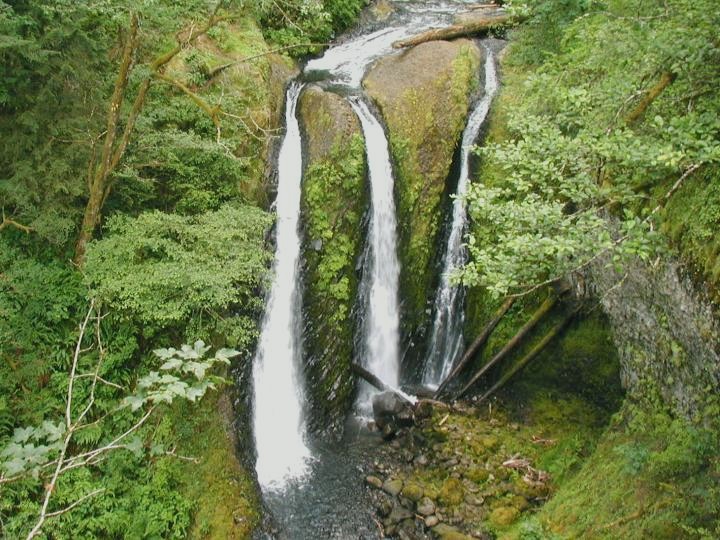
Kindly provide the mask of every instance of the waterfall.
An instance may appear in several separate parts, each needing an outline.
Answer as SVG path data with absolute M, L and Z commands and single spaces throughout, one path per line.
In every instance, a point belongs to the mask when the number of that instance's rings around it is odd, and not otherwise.
M 293 82 L 287 91 L 285 116 L 286 130 L 278 158 L 278 185 L 276 202 L 277 222 L 276 227 L 277 244 L 273 268 L 274 276 L 253 368 L 254 390 L 254 434 L 257 452 L 256 470 L 259 482 L 265 488 L 281 488 L 287 480 L 304 474 L 307 470 L 310 452 L 305 443 L 305 429 L 303 415 L 303 386 L 297 372 L 301 356 L 299 268 L 300 240 L 298 230 L 300 207 L 302 167 L 302 149 L 300 132 L 295 109 L 303 86 Z
M 425 386 L 435 388 L 446 378 L 463 350 L 463 325 L 464 321 L 463 298 L 463 289 L 452 282 L 451 274 L 465 263 L 467 254 L 462 242 L 467 219 L 466 207 L 463 198 L 467 190 L 469 179 L 469 160 L 473 145 L 488 114 L 490 105 L 498 87 L 494 56 L 488 47 L 484 46 L 486 54 L 484 95 L 471 113 L 462 136 L 460 171 L 457 187 L 457 192 L 453 202 L 452 219 L 446 250 L 443 257 L 443 270 L 434 303 L 434 318 L 429 349 L 422 381 Z
M 399 327 L 398 298 L 399 266 L 396 243 L 396 223 L 393 188 L 394 182 L 388 144 L 383 127 L 364 102 L 357 98 L 352 98 L 350 103 L 360 120 L 365 140 L 371 190 L 371 215 L 369 227 L 369 256 L 363 274 L 364 288 L 368 291 L 364 333 L 365 367 L 391 387 L 398 387 L 399 377 Z M 377 392 L 367 384 L 363 382 L 358 400 L 358 409 L 361 414 L 369 414 L 372 409 L 372 395 Z

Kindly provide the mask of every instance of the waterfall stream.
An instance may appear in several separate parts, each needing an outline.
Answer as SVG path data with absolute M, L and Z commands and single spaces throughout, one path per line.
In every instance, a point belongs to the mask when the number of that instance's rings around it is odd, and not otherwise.
M 485 74 L 484 94 L 475 107 L 469 117 L 462 136 L 459 174 L 456 193 L 452 208 L 452 220 L 445 252 L 443 258 L 441 279 L 434 302 L 434 317 L 429 349 L 422 381 L 424 385 L 434 389 L 444 380 L 463 351 L 463 324 L 464 320 L 463 297 L 463 288 L 453 283 L 451 277 L 454 271 L 462 266 L 466 261 L 467 253 L 462 241 L 467 221 L 466 207 L 463 198 L 467 190 L 470 176 L 470 158 L 474 143 L 487 117 L 493 97 L 497 91 L 498 85 L 494 55 L 489 47 L 484 46 L 486 57 L 484 70 Z
M 300 377 L 300 362 L 302 357 L 301 276 L 300 200 L 303 163 L 302 152 L 303 144 L 296 114 L 296 108 L 303 85 L 294 81 L 287 91 L 285 117 L 286 130 L 278 160 L 276 250 L 273 268 L 274 275 L 253 367 L 254 397 L 254 433 L 257 455 L 256 469 L 264 500 L 278 529 L 271 532 L 269 538 L 313 539 L 318 538 L 377 538 L 377 528 L 372 519 L 373 505 L 365 488 L 355 479 L 380 437 L 367 431 L 363 422 L 351 424 L 343 441 L 336 443 L 308 437 L 305 431 L 303 382 Z M 358 35 L 326 51 L 322 57 L 309 61 L 299 79 L 309 78 L 321 86 L 345 95 L 360 121 L 365 141 L 371 198 L 366 255 L 362 271 L 362 350 L 358 357 L 366 367 L 388 385 L 397 388 L 399 383 L 399 265 L 397 251 L 394 185 L 388 141 L 382 124 L 362 97 L 361 80 L 368 66 L 376 59 L 394 53 L 393 42 L 434 26 L 449 24 L 459 3 L 414 0 L 401 3 L 384 28 Z M 371 415 L 374 389 L 363 384 L 358 391 L 357 411 L 362 418 Z M 474 134 L 464 136 L 463 149 L 473 141 L 481 123 L 479 118 Z
M 259 344 L 253 366 L 254 392 L 254 432 L 257 455 L 256 469 L 259 482 L 264 488 L 281 489 L 288 480 L 305 474 L 310 453 L 305 443 L 303 411 L 303 385 L 298 376 L 298 364 L 301 357 L 299 271 L 300 239 L 298 231 L 300 209 L 302 160 L 302 142 L 296 114 L 296 106 L 303 86 L 293 82 L 287 91 L 285 116 L 286 130 L 278 158 L 278 185 L 275 205 L 277 214 L 277 244 L 273 268 L 274 278 L 267 306 Z
M 369 228 L 370 248 L 369 256 L 363 276 L 364 286 L 368 292 L 367 314 L 363 331 L 365 346 L 365 367 L 391 387 L 397 387 L 399 380 L 399 333 L 398 288 L 400 268 L 397 256 L 397 231 L 393 190 L 394 184 L 391 160 L 387 141 L 383 127 L 361 99 L 353 98 L 350 102 L 361 123 L 365 140 L 371 190 L 371 215 Z M 372 396 L 378 391 L 363 381 L 358 400 L 359 413 L 370 416 L 372 410 Z

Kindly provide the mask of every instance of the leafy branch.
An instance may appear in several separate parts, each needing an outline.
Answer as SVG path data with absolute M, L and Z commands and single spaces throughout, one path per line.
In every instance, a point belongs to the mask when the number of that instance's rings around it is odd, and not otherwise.
M 112 411 L 92 421 L 87 421 L 95 413 L 96 391 L 101 384 L 118 390 L 123 388 L 99 376 L 107 353 L 101 337 L 101 323 L 103 316 L 92 301 L 86 314 L 79 326 L 79 335 L 74 349 L 69 373 L 65 407 L 62 420 L 55 422 L 46 420 L 36 427 L 16 428 L 10 442 L 0 452 L 0 484 L 12 482 L 28 476 L 44 480 L 44 490 L 37 520 L 25 539 L 30 540 L 40 534 L 48 519 L 64 514 L 105 491 L 101 488 L 91 490 L 67 506 L 54 510 L 49 510 L 60 478 L 69 471 L 82 467 L 96 466 L 116 450 L 127 450 L 141 456 L 144 442 L 136 435 L 162 403 L 171 404 L 176 398 L 195 402 L 202 398 L 208 390 L 215 389 L 226 380 L 209 372 L 218 364 L 230 364 L 230 359 L 240 353 L 231 349 L 219 349 L 211 359 L 205 357 L 211 348 L 198 340 L 193 346 L 184 345 L 179 349 L 159 349 L 153 352 L 163 363 L 160 368 L 139 379 L 134 392 L 120 400 Z M 142 415 L 134 420 L 128 428 L 94 448 L 82 449 L 74 438 L 78 432 L 107 419 L 111 415 L 128 409 L 133 413 L 142 409 Z M 84 354 L 96 348 L 97 358 L 89 372 L 81 373 Z M 89 389 L 85 388 L 86 401 L 82 402 L 77 394 L 81 381 L 90 378 Z M 94 325 L 94 344 L 83 348 L 89 328 Z M 195 459 L 177 455 L 174 448 L 162 454 L 188 460 Z

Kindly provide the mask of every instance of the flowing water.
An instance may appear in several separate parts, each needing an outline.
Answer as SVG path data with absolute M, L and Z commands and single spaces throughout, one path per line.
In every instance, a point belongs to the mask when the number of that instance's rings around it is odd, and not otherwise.
M 285 122 L 286 130 L 278 160 L 277 217 L 277 243 L 274 266 L 274 276 L 253 369 L 255 403 L 253 423 L 257 455 L 256 470 L 265 501 L 277 530 L 267 533 L 269 538 L 305 539 L 328 538 L 378 538 L 378 529 L 372 518 L 372 502 L 360 479 L 379 437 L 366 431 L 363 424 L 349 420 L 354 427 L 340 443 L 329 443 L 306 436 L 303 412 L 303 382 L 298 377 L 302 342 L 300 314 L 300 247 L 299 228 L 302 163 L 302 142 L 295 110 L 303 86 L 294 82 L 287 91 Z M 393 178 L 387 139 L 382 125 L 361 97 L 361 80 L 370 63 L 383 56 L 398 52 L 391 48 L 393 42 L 431 27 L 448 24 L 461 3 L 411 1 L 396 3 L 396 11 L 381 28 L 357 35 L 326 51 L 322 57 L 308 62 L 301 78 L 311 79 L 331 90 L 340 86 L 360 120 L 365 139 L 371 191 L 371 214 L 361 288 L 364 293 L 362 360 L 368 369 L 390 386 L 397 387 L 399 378 L 398 297 L 399 264 L 397 258 Z M 362 387 L 359 392 L 358 411 L 362 417 L 370 413 L 373 389 Z
M 397 239 L 394 197 L 394 184 L 392 167 L 388 144 L 383 127 L 367 106 L 361 99 L 353 98 L 350 102 L 360 121 L 365 139 L 371 191 L 371 215 L 369 227 L 369 237 L 370 251 L 363 277 L 368 295 L 364 334 L 365 367 L 388 385 L 395 388 L 399 381 L 399 331 L 398 288 L 400 267 L 397 256 Z M 363 381 L 358 400 L 358 409 L 360 414 L 369 416 L 372 411 L 372 397 L 378 391 Z
M 299 269 L 300 239 L 298 231 L 300 209 L 302 158 L 302 143 L 295 109 L 303 86 L 294 82 L 287 91 L 285 116 L 286 132 L 278 157 L 278 185 L 275 205 L 277 216 L 276 249 L 273 269 L 274 279 L 270 293 L 260 339 L 253 367 L 254 391 L 254 433 L 257 455 L 256 470 L 260 484 L 266 489 L 280 489 L 290 480 L 304 475 L 307 471 L 310 452 L 305 442 L 305 429 L 303 415 L 303 385 L 298 376 L 298 364 L 301 357 L 300 344 L 300 312 Z
M 484 94 L 475 107 L 469 117 L 462 136 L 460 163 L 460 170 L 456 193 L 452 208 L 452 220 L 444 257 L 440 284 L 436 293 L 434 304 L 434 317 L 429 349 L 422 381 L 425 386 L 435 389 L 444 380 L 463 351 L 463 325 L 464 321 L 463 296 L 463 288 L 452 281 L 452 274 L 466 262 L 467 252 L 462 242 L 467 220 L 466 206 L 463 198 L 466 193 L 470 175 L 470 158 L 473 146 L 487 117 L 492 100 L 498 88 L 494 54 L 489 47 L 484 46 L 486 57 Z

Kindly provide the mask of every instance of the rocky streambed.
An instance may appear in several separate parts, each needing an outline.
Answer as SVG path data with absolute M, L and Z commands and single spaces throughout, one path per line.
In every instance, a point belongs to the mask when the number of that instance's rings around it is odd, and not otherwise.
M 453 406 L 426 402 L 416 409 L 415 425 L 399 429 L 393 439 L 376 448 L 374 460 L 367 465 L 366 488 L 370 493 L 376 509 L 375 519 L 381 536 L 408 539 L 438 538 L 452 540 L 475 538 L 513 538 L 526 521 L 546 502 L 561 481 L 576 469 L 594 445 L 606 414 L 573 396 L 539 396 L 527 406 L 505 406 L 497 402 L 476 407 L 472 402 L 458 403 Z

